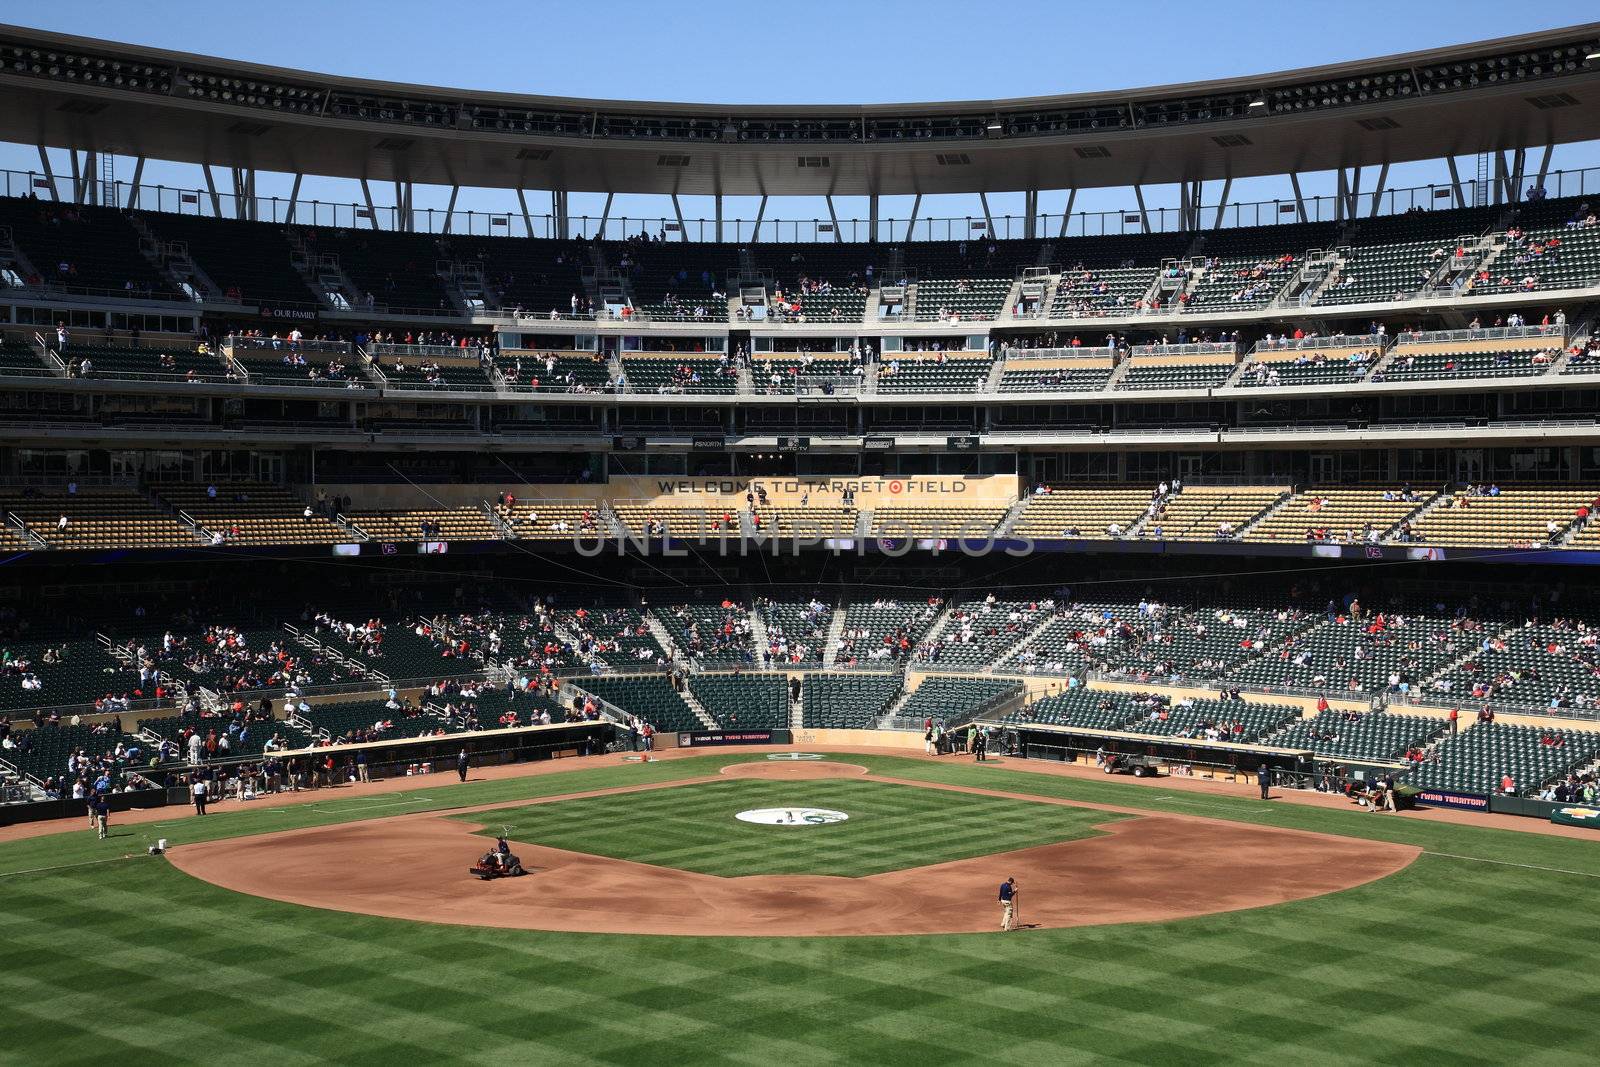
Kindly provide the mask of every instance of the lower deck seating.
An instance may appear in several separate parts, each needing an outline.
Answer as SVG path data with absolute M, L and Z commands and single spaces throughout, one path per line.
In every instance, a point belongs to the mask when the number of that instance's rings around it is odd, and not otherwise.
M 1049 695 L 1008 714 L 1004 721 L 1010 725 L 1045 724 L 1096 730 L 1121 730 L 1137 713 L 1124 694 L 1075 689 Z
M 1022 688 L 1018 682 L 1004 679 L 985 679 L 934 675 L 923 678 L 897 713 L 899 719 L 920 722 L 929 718 L 947 725 L 957 725 L 992 707 L 998 702 L 1020 693 Z
M 311 747 L 313 739 L 297 727 L 283 720 L 253 721 L 230 717 L 195 717 L 180 715 L 142 719 L 139 724 L 140 730 L 177 743 L 180 758 L 187 758 L 184 740 L 190 733 L 198 733 L 204 738 L 213 733 L 219 738 L 229 737 L 227 753 L 231 757 L 260 755 L 270 741 L 275 749 L 284 751 Z
M 580 688 L 625 710 L 663 731 L 682 731 L 704 729 L 705 725 L 674 688 L 670 680 L 662 676 L 619 677 L 603 676 L 583 679 L 578 683 Z
M 1320 756 L 1339 759 L 1388 761 L 1401 759 L 1409 751 L 1416 751 L 1447 729 L 1447 720 L 1440 718 L 1370 712 L 1347 712 L 1330 709 L 1315 716 L 1293 722 L 1285 730 L 1269 739 L 1276 747 L 1312 750 Z
M 780 674 L 701 674 L 693 677 L 689 683 L 691 691 L 722 728 L 729 729 L 777 730 L 789 728 L 788 679 Z
M 935 669 L 984 668 L 1011 652 L 1031 631 L 1045 623 L 1057 613 L 1057 605 L 1050 599 L 1002 600 L 991 595 L 983 599 L 953 606 L 942 629 L 918 648 L 918 658 Z
M 318 731 L 325 731 L 331 740 L 353 742 L 397 739 L 451 732 L 451 724 L 444 719 L 413 709 L 390 710 L 384 701 L 373 700 L 317 704 L 303 717 Z
M 902 662 L 909 658 L 914 647 L 938 616 L 941 604 L 936 597 L 930 600 L 904 600 L 882 597 L 871 601 L 849 604 L 834 663 L 836 669 L 883 667 Z
M 865 672 L 848 675 L 816 673 L 804 675 L 802 691 L 804 725 L 809 728 L 833 728 L 862 729 L 873 728 L 901 690 L 901 680 L 898 674 L 874 674 Z
M 1525 796 L 1535 794 L 1541 786 L 1593 761 L 1600 752 L 1600 732 L 1560 730 L 1489 722 L 1475 725 L 1439 743 L 1426 759 L 1407 776 L 1411 785 L 1485 795 L 1501 792 L 1507 778 L 1513 795 Z
M 1234 700 L 1198 699 L 1150 711 L 1123 726 L 1123 731 L 1151 736 L 1202 738 L 1245 744 L 1253 743 L 1299 717 L 1299 710 L 1290 706 L 1257 704 Z
M 139 673 L 115 658 L 95 640 L 30 638 L 22 640 L 0 640 L 0 711 L 86 704 L 109 695 L 131 694 L 139 686 Z M 24 688 L 24 679 L 37 680 L 38 688 Z

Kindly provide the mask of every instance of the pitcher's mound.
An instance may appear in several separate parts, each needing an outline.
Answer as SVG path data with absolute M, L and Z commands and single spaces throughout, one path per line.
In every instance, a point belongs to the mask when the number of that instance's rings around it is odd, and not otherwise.
M 719 773 L 728 777 L 786 780 L 821 779 L 865 776 L 869 769 L 860 765 L 829 761 L 789 762 L 763 762 L 734 763 L 723 767 Z

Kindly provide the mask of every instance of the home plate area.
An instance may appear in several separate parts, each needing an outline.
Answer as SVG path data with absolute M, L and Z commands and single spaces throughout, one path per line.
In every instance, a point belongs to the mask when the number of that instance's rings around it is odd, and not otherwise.
M 1009 877 L 1018 880 L 1021 924 L 1032 928 L 1170 920 L 1288 902 L 1357 886 L 1401 870 L 1419 854 L 1414 847 L 1177 815 L 1120 812 L 1072 802 L 868 776 L 866 768 L 828 761 L 761 762 L 729 764 L 718 776 L 569 797 L 556 796 L 451 815 L 419 814 L 181 846 L 168 853 L 169 861 L 190 875 L 242 893 L 313 907 L 435 923 L 534 930 L 706 936 L 838 936 L 988 932 L 998 929 L 997 886 Z M 462 877 L 463 862 L 508 825 L 512 850 L 535 876 L 482 882 Z M 907 828 L 925 832 L 907 849 Z

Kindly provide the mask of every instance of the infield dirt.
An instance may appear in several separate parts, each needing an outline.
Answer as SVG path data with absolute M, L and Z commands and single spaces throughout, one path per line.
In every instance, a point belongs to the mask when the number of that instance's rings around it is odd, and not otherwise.
M 556 931 L 719 936 L 841 936 L 983 932 L 998 929 L 997 886 L 1009 876 L 1021 885 L 1021 921 L 1028 926 L 1061 927 L 1168 920 L 1284 903 L 1358 886 L 1401 870 L 1419 854 L 1415 847 L 1176 815 L 1144 813 L 1104 823 L 1101 836 L 857 878 L 792 875 L 725 878 L 513 841 L 530 876 L 479 883 L 465 869 L 485 847 L 470 821 L 427 813 L 179 846 L 167 858 L 193 876 L 236 891 L 305 906 L 445 924 Z M 847 763 L 742 763 L 726 769 L 737 776 L 785 780 L 865 775 L 867 769 Z M 1080 804 L 1015 794 L 1027 802 Z

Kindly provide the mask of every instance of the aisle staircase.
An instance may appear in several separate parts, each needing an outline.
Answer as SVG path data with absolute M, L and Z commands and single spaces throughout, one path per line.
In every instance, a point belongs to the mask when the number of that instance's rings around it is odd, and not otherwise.
M 835 603 L 822 656 L 822 669 L 828 670 L 833 668 L 842 642 L 842 635 L 846 626 L 847 608 L 844 600 Z
M 686 685 L 679 693 L 685 703 L 696 715 L 707 729 L 712 730 L 720 729 L 721 725 L 707 710 L 704 706 Z

